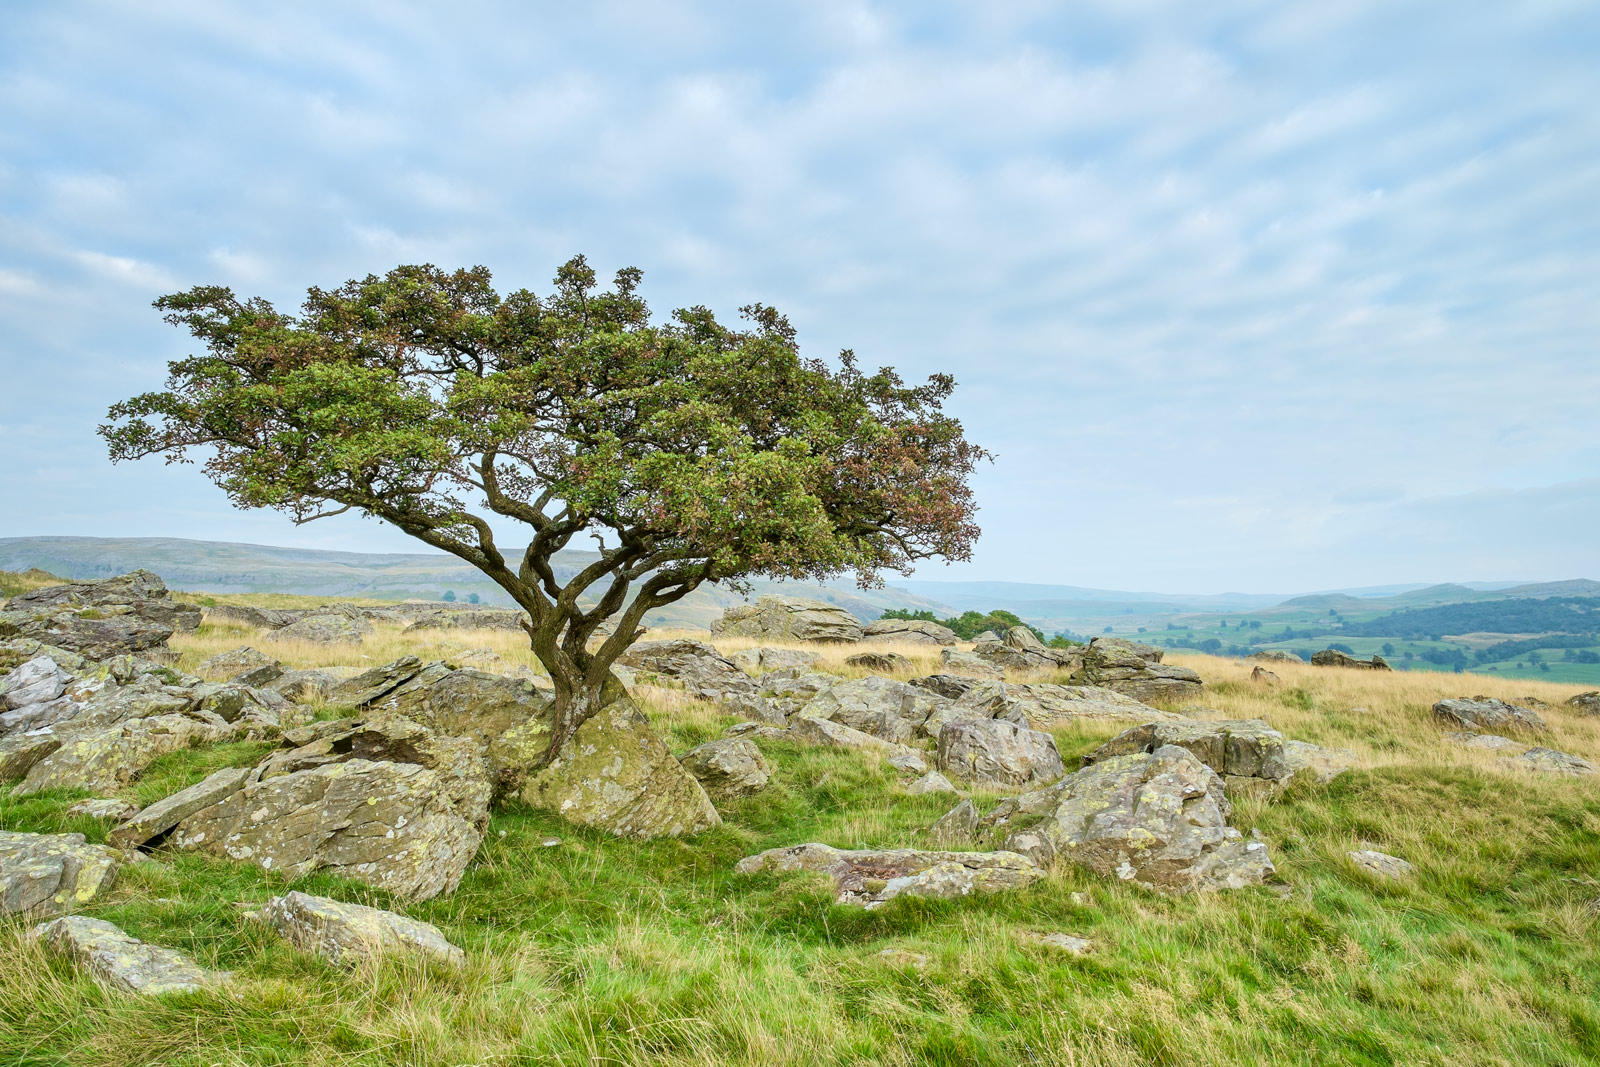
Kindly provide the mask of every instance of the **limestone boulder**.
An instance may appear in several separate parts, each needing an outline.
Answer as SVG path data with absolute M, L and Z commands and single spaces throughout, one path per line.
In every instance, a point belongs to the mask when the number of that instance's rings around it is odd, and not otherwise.
M 758 646 L 734 651 L 726 657 L 742 670 L 761 674 L 791 668 L 808 668 L 814 665 L 820 658 L 816 652 L 801 649 L 765 646 Z
M 855 642 L 862 638 L 862 624 L 847 610 L 824 601 L 781 595 L 763 595 L 754 603 L 730 606 L 719 619 L 712 622 L 711 630 L 714 635 L 748 637 L 778 641 Z
M 1304 662 L 1300 657 L 1290 652 L 1279 650 L 1262 650 L 1249 655 L 1247 659 L 1253 661 L 1265 662 L 1292 663 L 1298 664 Z
M 481 843 L 481 830 L 458 812 L 438 772 L 420 765 L 355 759 L 253 782 L 214 805 L 184 818 L 171 833 L 168 844 L 181 851 L 199 851 L 246 862 L 296 878 L 321 869 L 406 897 L 424 899 L 453 891 Z
M 880 651 L 869 651 L 847 657 L 845 661 L 846 665 L 879 674 L 889 674 L 909 671 L 913 665 L 909 659 L 897 653 Z
M 818 842 L 767 851 L 741 860 L 735 870 L 743 874 L 807 871 L 829 874 L 833 881 L 839 903 L 875 908 L 901 895 L 940 899 L 953 899 L 1023 888 L 1044 877 L 1045 871 L 1026 857 L 1012 852 L 953 852 L 908 850 L 841 850 Z
M 123 787 L 161 755 L 225 739 L 233 733 L 225 724 L 212 724 L 190 716 L 173 714 L 134 719 L 108 726 L 67 733 L 56 750 L 34 763 L 14 792 L 24 796 L 48 789 L 76 788 L 104 794 Z
M 360 644 L 364 637 L 372 632 L 372 625 L 363 618 L 331 613 L 325 613 L 306 617 L 263 635 L 262 640 L 269 643 L 279 644 L 302 642 L 324 645 L 339 644 Z
M 1130 652 L 1151 663 L 1162 663 L 1164 656 L 1164 651 L 1156 646 L 1123 638 L 1108 636 L 1101 636 L 1093 639 L 1091 644 L 1101 648 L 1117 648 Z
M 796 717 L 786 732 L 788 738 L 806 744 L 827 747 L 873 752 L 889 758 L 905 755 L 917 755 L 910 748 L 834 721 L 801 715 Z
M 933 711 L 948 702 L 946 698 L 894 680 L 873 676 L 835 684 L 820 693 L 799 712 L 799 717 L 831 720 L 891 742 L 905 744 L 914 740 L 919 729 Z
M 35 764 L 60 749 L 63 740 L 49 728 L 36 731 L 14 733 L 0 737 L 0 782 L 10 781 L 24 777 Z
M 1314 666 L 1350 669 L 1383 670 L 1393 670 L 1380 655 L 1373 655 L 1370 660 L 1361 660 L 1334 649 L 1328 649 L 1313 653 L 1311 662 Z
M 110 845 L 127 850 L 156 843 L 182 820 L 221 801 L 244 787 L 253 773 L 247 768 L 225 768 L 211 774 L 201 781 L 168 796 L 133 814 L 109 833 L 106 839 Z
M 1198 674 L 1190 669 L 1151 661 L 1127 646 L 1127 642 L 1113 643 L 1096 638 L 1078 652 L 1077 664 L 1068 679 L 1072 684 L 1103 687 L 1143 702 L 1193 700 L 1202 693 L 1202 684 Z
M 863 627 L 863 637 L 868 640 L 875 639 L 906 642 L 936 646 L 951 646 L 957 644 L 958 636 L 947 627 L 931 621 L 882 618 Z
M 373 703 L 414 677 L 424 668 L 420 657 L 406 656 L 392 662 L 375 667 L 342 681 L 330 690 L 327 697 L 329 703 L 359 708 Z
M 1072 650 L 1054 649 L 1047 646 L 1025 625 L 1010 628 L 1000 640 L 979 639 L 975 644 L 973 654 L 998 668 L 1025 671 L 1043 671 L 1074 667 L 1079 660 Z
M 929 833 L 935 843 L 948 846 L 973 844 L 979 829 L 980 815 L 971 798 L 963 800 L 933 823 Z
M 1414 872 L 1413 865 L 1398 857 L 1372 850 L 1357 850 L 1347 853 L 1350 860 L 1362 871 L 1374 877 L 1387 881 L 1401 881 L 1410 877 Z
M 299 704 L 325 703 L 333 689 L 344 680 L 340 674 L 324 669 L 288 670 L 265 686 L 293 702 Z
M 974 652 L 945 648 L 940 655 L 941 674 L 946 675 L 965 676 L 983 679 L 998 679 L 1004 677 L 1003 669 L 988 659 Z
M 529 779 L 522 796 L 529 804 L 554 811 L 576 824 L 599 828 L 620 837 L 647 838 L 693 834 L 720 825 L 721 820 L 702 786 L 670 753 L 641 710 L 626 697 L 604 707 L 579 726 L 551 763 Z
M 1569 699 L 1566 704 L 1577 711 L 1580 715 L 1591 716 L 1600 715 L 1600 690 L 1596 690 L 1579 694 Z
M 1543 747 L 1532 747 L 1518 757 L 1504 757 L 1498 762 L 1510 768 L 1540 773 L 1582 777 L 1594 775 L 1597 770 L 1593 763 L 1574 755 Z
M 762 697 L 779 715 L 768 716 L 765 721 L 776 724 L 787 719 L 802 709 L 821 693 L 840 683 L 841 679 L 836 676 L 802 667 L 792 667 L 769 672 L 757 679 Z
M 1263 842 L 1247 841 L 1226 822 L 1231 811 L 1220 776 L 1187 749 L 1168 744 L 1150 753 L 1138 752 L 1112 757 L 1088 766 L 1048 788 L 1007 800 L 982 819 L 982 828 L 999 836 L 1004 847 L 1028 856 L 1042 865 L 1069 861 L 1105 875 L 1166 892 L 1235 888 L 1258 884 L 1274 870 Z
M 29 915 L 48 916 L 64 914 L 89 905 L 99 899 L 113 884 L 120 864 L 116 854 L 107 847 L 89 844 L 81 833 L 43 834 L 19 833 L 0 830 L 0 915 Z
M 950 674 L 936 674 L 928 676 L 910 679 L 908 684 L 928 691 L 952 700 L 957 700 L 978 684 L 978 679 L 970 676 Z
M 389 911 L 293 891 L 272 899 L 250 917 L 268 927 L 301 950 L 312 953 L 336 965 L 353 968 L 390 955 L 410 955 L 453 967 L 465 964 L 465 952 L 448 941 L 436 926 Z
M 1474 733 L 1469 731 L 1452 731 L 1445 734 L 1445 738 L 1463 746 L 1503 752 L 1521 752 L 1527 747 L 1525 744 L 1500 735 Z
M 1004 789 L 1037 787 L 1059 779 L 1065 770 L 1053 737 L 1048 733 L 998 720 L 948 722 L 939 732 L 936 763 L 939 770 L 961 781 Z
M 1039 683 L 1019 684 L 989 681 L 975 684 L 960 696 L 948 713 L 948 717 L 973 719 L 994 718 L 1029 725 L 1035 729 L 1055 729 L 1083 719 L 1107 719 L 1146 722 L 1174 717 L 1114 690 L 1098 686 Z
M 256 627 L 267 630 L 277 629 L 293 621 L 293 617 L 284 612 L 247 605 L 217 604 L 203 610 L 205 620 L 212 623 Z
M 1275 687 L 1281 684 L 1278 675 L 1258 665 L 1251 670 L 1250 681 L 1255 684 L 1268 687 Z
M 7 711 L 56 700 L 62 696 L 73 679 L 73 675 L 59 667 L 48 655 L 30 659 L 0 678 L 0 703 Z
M 121 822 L 136 812 L 135 806 L 121 799 L 105 797 L 93 797 L 73 803 L 67 807 L 64 814 Z
M 639 680 L 680 686 L 700 698 L 719 704 L 731 712 L 745 717 L 782 724 L 782 715 L 763 698 L 756 681 L 710 645 L 686 639 L 638 642 L 619 657 L 618 664 L 639 672 Z
M 213 656 L 201 662 L 196 669 L 201 675 L 206 676 L 231 679 L 248 672 L 253 672 L 265 667 L 275 667 L 281 669 L 282 665 L 276 659 L 249 646 L 242 646 Z
M 1541 732 L 1548 729 L 1546 722 L 1538 713 L 1528 708 L 1483 696 L 1470 699 L 1463 698 L 1442 700 L 1433 705 L 1432 711 L 1435 719 L 1444 725 L 1476 732 L 1501 733 L 1510 731 Z
M 108 921 L 81 916 L 66 916 L 41 925 L 30 934 L 54 953 L 66 958 L 101 984 L 118 992 L 151 996 L 164 994 L 193 992 L 222 985 L 232 977 L 231 973 L 213 971 L 201 966 L 190 957 L 173 949 L 144 943 Z
M 701 785 L 714 803 L 725 803 L 753 795 L 765 789 L 770 781 L 772 770 L 766 759 L 754 743 L 746 738 L 734 737 L 710 741 L 691 750 L 680 758 L 680 763 Z
M 1229 789 L 1280 788 L 1303 771 L 1319 782 L 1327 782 L 1350 767 L 1354 755 L 1288 739 L 1261 720 L 1211 720 L 1173 719 L 1139 725 L 1122 733 L 1083 757 L 1084 766 L 1129 753 L 1151 753 L 1167 744 L 1185 748 L 1223 778 Z
M 193 631 L 202 617 L 198 607 L 173 600 L 160 578 L 148 571 L 140 570 L 105 580 L 77 582 L 31 590 L 11 598 L 0 613 L 0 638 L 32 638 L 97 661 L 119 654 L 164 650 L 168 638 L 176 631 Z

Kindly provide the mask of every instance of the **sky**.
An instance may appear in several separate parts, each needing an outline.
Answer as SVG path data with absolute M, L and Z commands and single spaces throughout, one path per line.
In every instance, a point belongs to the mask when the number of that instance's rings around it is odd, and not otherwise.
M 1591 2 L 1421 3 L 1387 0 L 939 4 L 785 3 L 97 3 L 8 1 L 0 40 L 0 535 L 172 536 L 373 551 L 413 549 L 397 530 L 349 516 L 297 528 L 276 512 L 239 512 L 193 467 L 109 463 L 94 430 L 112 402 L 155 387 L 192 344 L 149 307 L 156 295 L 214 283 L 294 309 L 306 290 L 412 262 L 490 266 L 500 287 L 546 290 L 557 265 L 580 251 L 601 271 L 639 266 L 651 307 L 775 305 L 791 317 L 810 356 L 853 347 L 865 365 L 957 377 L 952 409 L 997 458 L 974 478 L 984 532 L 971 563 L 921 566 L 918 578 L 1028 581 L 1169 592 L 1286 592 L 1384 583 L 1600 577 L 1600 4 Z

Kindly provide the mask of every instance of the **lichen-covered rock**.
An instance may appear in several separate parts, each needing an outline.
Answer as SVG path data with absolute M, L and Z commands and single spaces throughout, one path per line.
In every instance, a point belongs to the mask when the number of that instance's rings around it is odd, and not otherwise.
M 354 759 L 255 782 L 181 821 L 167 840 L 179 851 L 201 851 L 255 864 L 293 878 L 323 869 L 403 896 L 425 899 L 454 890 L 481 842 L 481 830 L 458 812 L 438 772 L 416 764 Z
M 406 656 L 391 662 L 375 667 L 341 682 L 330 690 L 327 697 L 328 702 L 360 708 L 377 700 L 418 674 L 424 665 L 418 656 Z
M 987 681 L 974 684 L 957 698 L 954 705 L 941 713 L 945 722 L 960 719 L 1000 719 L 1042 730 L 1055 729 L 1083 719 L 1115 719 L 1145 722 L 1168 719 L 1173 716 L 1113 690 L 1095 686 L 1036 683 L 1024 684 Z M 939 722 L 931 716 L 923 731 L 936 738 Z
M 119 822 L 127 818 L 137 810 L 133 805 L 121 799 L 104 797 L 91 797 L 71 804 L 64 812 L 68 815 L 76 815 Z
M 742 670 L 763 673 L 792 668 L 809 668 L 818 661 L 819 655 L 815 652 L 801 649 L 765 646 L 757 646 L 733 651 L 726 657 Z
M 921 795 L 946 793 L 951 794 L 958 792 L 954 784 L 949 781 L 944 775 L 934 771 L 925 774 L 906 786 L 905 790 L 908 795 Z
M 1302 664 L 1305 661 L 1295 654 L 1280 650 L 1263 650 L 1252 654 L 1247 659 L 1252 661 Z
M 1356 866 L 1368 874 L 1387 881 L 1399 881 L 1407 878 L 1414 873 L 1413 864 L 1394 856 L 1371 850 L 1349 851 L 1348 856 Z
M 1129 647 L 1127 642 L 1111 642 L 1096 638 L 1087 646 L 1075 651 L 1078 664 L 1068 678 L 1073 684 L 1103 687 L 1144 702 L 1156 700 L 1175 701 L 1194 699 L 1203 691 L 1200 676 L 1190 669 L 1151 661 Z
M 274 667 L 281 668 L 279 661 L 249 646 L 243 646 L 215 655 L 201 662 L 195 670 L 202 675 L 231 679 L 248 672 L 252 672 L 265 667 Z
M 82 834 L 37 834 L 0 831 L 0 916 L 28 914 L 47 916 L 67 913 L 90 904 L 112 886 L 119 866 L 115 853 L 106 847 L 88 844 Z
M 390 954 L 416 955 L 456 968 L 465 963 L 465 952 L 448 941 L 436 926 L 389 911 L 293 891 L 272 899 L 251 916 L 303 951 L 313 953 L 339 966 L 355 967 Z
M 766 673 L 758 679 L 763 699 L 780 714 L 762 720 L 777 725 L 801 710 L 821 693 L 840 683 L 837 676 L 801 667 L 789 667 Z
M 836 684 L 821 692 L 798 712 L 801 717 L 831 720 L 891 742 L 904 744 L 913 740 L 921 726 L 936 709 L 948 703 L 946 698 L 894 680 L 873 676 Z
M 201 781 L 157 801 L 129 817 L 107 835 L 109 845 L 124 849 L 133 849 L 157 840 L 190 815 L 210 807 L 243 788 L 253 772 L 247 768 L 224 768 L 213 773 Z
M 372 632 L 372 625 L 363 618 L 330 613 L 309 616 L 266 634 L 262 638 L 264 642 L 281 644 L 299 641 L 317 644 L 359 644 L 366 635 Z
M 1500 735 L 1478 733 L 1467 731 L 1451 731 L 1444 735 L 1446 739 L 1467 747 L 1480 748 L 1492 751 L 1520 751 L 1526 748 L 1525 744 Z
M 979 684 L 979 680 L 970 676 L 947 674 L 936 674 L 928 676 L 910 679 L 908 684 L 928 691 L 952 700 L 957 700 Z
M 717 635 L 751 637 L 770 640 L 837 642 L 856 642 L 862 638 L 862 624 L 845 609 L 819 600 L 779 595 L 763 595 L 754 603 L 730 606 L 720 618 L 711 623 L 711 632 Z
M 1001 640 L 980 640 L 975 643 L 974 654 L 1002 669 L 1029 670 L 1051 670 L 1075 667 L 1080 659 L 1074 650 L 1049 648 L 1026 626 L 1016 626 L 1009 629 Z
M 622 837 L 645 838 L 694 834 L 720 825 L 721 819 L 698 781 L 681 766 L 649 724 L 648 719 L 631 700 L 624 698 L 608 704 L 579 726 L 553 761 L 529 779 L 522 796 L 529 804 L 555 811 L 572 822 L 601 829 Z
M 1003 669 L 974 652 L 946 648 L 941 651 L 940 657 L 941 673 L 949 675 L 965 676 L 987 679 L 999 679 L 1003 677 Z
M 1231 786 L 1251 787 L 1250 780 L 1262 780 L 1279 786 L 1289 781 L 1297 772 L 1308 771 L 1321 781 L 1329 780 L 1348 766 L 1348 755 L 1289 740 L 1262 720 L 1212 720 L 1174 719 L 1139 725 L 1117 736 L 1083 757 L 1084 766 L 1129 753 L 1150 753 L 1169 744 L 1189 750 Z
M 900 895 L 950 899 L 1022 888 L 1044 876 L 1044 871 L 1028 858 L 1011 852 L 951 852 L 908 850 L 841 850 L 818 842 L 767 851 L 741 860 L 735 868 L 741 873 L 809 871 L 825 873 L 833 878 L 839 904 L 857 904 L 873 909 Z
M 1329 649 L 1313 653 L 1311 662 L 1314 666 L 1387 671 L 1392 669 L 1380 655 L 1373 655 L 1370 660 L 1359 660 L 1345 653 L 1332 649 Z
M 12 597 L 0 614 L 0 638 L 32 638 L 98 661 L 120 654 L 164 650 L 167 639 L 177 630 L 194 631 L 201 618 L 200 608 L 173 600 L 159 577 L 147 571 L 139 570 L 110 579 L 80 582 L 31 590 Z
M 869 651 L 847 657 L 845 661 L 847 666 L 882 674 L 895 673 L 912 669 L 912 661 L 897 653 L 880 651 Z
M 948 845 L 972 845 L 978 832 L 980 815 L 971 798 L 963 800 L 935 822 L 930 829 L 930 834 L 935 844 Z
M 228 623 L 270 630 L 285 626 L 294 619 L 289 613 L 246 605 L 217 604 L 203 610 L 206 621 L 213 623 Z
M 962 781 L 1001 788 L 1021 788 L 1036 787 L 1059 779 L 1065 770 L 1053 737 L 1048 733 L 998 720 L 958 720 L 944 725 L 939 734 L 936 761 L 940 770 Z
M 27 661 L 0 678 L 0 707 L 11 710 L 55 700 L 62 696 L 73 677 L 48 656 L 39 656 Z
M 1156 646 L 1124 638 L 1109 636 L 1101 636 L 1091 639 L 1091 644 L 1103 649 L 1115 647 L 1132 653 L 1150 663 L 1162 663 L 1164 656 L 1164 651 Z
M 1589 716 L 1600 715 L 1600 690 L 1596 690 L 1579 694 L 1566 701 L 1567 706 L 1574 708 L 1579 714 Z
M 801 715 L 794 720 L 787 732 L 789 738 L 803 743 L 821 746 L 874 752 L 890 757 L 906 754 L 916 755 L 910 748 L 875 736 L 831 720 L 809 717 Z
M 265 686 L 296 703 L 317 703 L 326 702 L 330 693 L 343 680 L 339 674 L 324 669 L 289 670 Z
M 867 625 L 863 630 L 863 638 L 901 641 L 938 646 L 950 646 L 957 643 L 958 637 L 952 630 L 937 623 L 925 620 L 889 619 L 880 619 Z
M 1498 762 L 1507 767 L 1539 773 L 1556 774 L 1572 776 L 1588 776 L 1596 774 L 1595 764 L 1574 755 L 1543 747 L 1532 747 L 1518 757 L 1504 757 Z
M 770 780 L 771 768 L 760 750 L 749 739 L 734 737 L 710 741 L 690 750 L 679 760 L 683 767 L 698 780 L 714 803 L 722 803 L 753 795 L 765 789 Z
M 618 658 L 619 665 L 641 672 L 640 681 L 662 680 L 681 686 L 698 697 L 717 703 L 729 710 L 749 718 L 781 724 L 783 716 L 762 697 L 757 683 L 734 663 L 709 645 L 686 639 L 638 642 Z
M 1253 668 L 1250 677 L 1252 683 L 1268 687 L 1275 687 L 1281 684 L 1277 674 L 1258 665 Z
M 1495 699 L 1480 696 L 1472 699 L 1450 699 L 1437 702 L 1432 709 L 1435 719 L 1446 725 L 1478 732 L 1495 732 L 1512 731 L 1541 732 L 1549 729 L 1542 717 L 1530 709 Z
M 34 765 L 60 748 L 63 740 L 49 729 L 35 732 L 15 733 L 0 738 L 0 783 L 24 777 Z
M 146 995 L 192 992 L 223 984 L 233 976 L 229 973 L 212 971 L 201 966 L 188 956 L 175 950 L 141 942 L 108 921 L 81 916 L 66 916 L 44 924 L 34 929 L 30 934 L 51 950 L 67 958 L 104 985 L 119 992 Z
M 66 734 L 57 749 L 34 764 L 14 791 L 17 795 L 29 795 L 46 789 L 77 788 L 99 793 L 112 792 L 126 784 L 159 756 L 227 738 L 230 729 L 184 715 L 159 715 Z
M 983 818 L 982 827 L 1002 835 L 1004 847 L 1027 855 L 1042 865 L 1058 862 L 1076 863 L 1103 874 L 1168 892 L 1240 887 L 1259 883 L 1274 871 L 1264 843 L 1246 840 L 1226 822 L 1231 811 L 1219 775 L 1188 750 L 1171 744 L 1149 753 L 1137 752 L 1096 762 L 1050 787 L 1007 800 Z

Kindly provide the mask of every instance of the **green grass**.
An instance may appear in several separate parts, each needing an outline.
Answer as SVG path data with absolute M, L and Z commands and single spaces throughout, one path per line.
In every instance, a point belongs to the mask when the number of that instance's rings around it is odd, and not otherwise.
M 926 845 L 925 829 L 952 800 L 904 795 L 893 772 L 867 756 L 764 742 L 777 773 L 769 791 L 725 809 L 726 826 L 688 841 L 623 842 L 517 805 L 494 814 L 482 852 L 453 897 L 409 905 L 320 874 L 292 884 L 307 891 L 399 909 L 440 926 L 470 957 L 460 974 L 395 959 L 351 975 L 330 968 L 250 924 L 235 903 L 262 901 L 290 884 L 254 868 L 187 854 L 127 868 L 110 899 L 90 912 L 239 975 L 229 991 L 149 1001 L 110 994 L 18 938 L 0 960 L 0 1063 L 21 1065 L 402 1064 L 932 1064 L 944 1067 L 1025 1064 L 1574 1064 L 1600 1061 L 1600 947 L 1594 901 L 1600 897 L 1600 793 L 1591 783 L 1553 782 L 1442 764 L 1388 766 L 1353 772 L 1324 787 L 1300 786 L 1279 801 L 1242 804 L 1235 820 L 1270 842 L 1283 886 L 1171 900 L 1069 868 L 1023 892 L 956 902 L 897 900 L 875 911 L 835 906 L 821 876 L 736 876 L 734 862 L 760 849 L 815 839 L 842 846 Z M 126 794 L 141 800 L 259 756 L 259 746 L 234 745 L 167 756 Z M 0 827 L 104 836 L 104 825 L 61 815 L 72 796 L 0 797 Z M 1393 851 L 1419 866 L 1409 885 L 1376 885 L 1344 859 L 1357 846 Z M 677 751 L 715 734 L 728 719 L 680 706 L 658 716 Z M 1019 933 L 1054 929 L 1092 938 L 1095 952 L 1077 959 L 1025 943 Z M 1083 725 L 1060 735 L 1063 753 L 1083 752 L 1115 728 Z M 886 947 L 927 955 L 925 970 L 879 959 Z M 1300 715 L 1320 698 L 1286 688 L 1281 706 Z

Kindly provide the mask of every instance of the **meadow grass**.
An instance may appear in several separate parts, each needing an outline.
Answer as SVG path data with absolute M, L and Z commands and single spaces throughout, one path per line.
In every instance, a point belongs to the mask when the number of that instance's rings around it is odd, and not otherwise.
M 843 846 L 928 846 L 927 828 L 953 798 L 906 795 L 897 774 L 872 755 L 761 741 L 776 771 L 768 791 L 724 808 L 725 826 L 691 839 L 626 843 L 517 804 L 494 813 L 480 854 L 453 896 L 421 903 L 396 901 L 364 886 L 319 875 L 295 881 L 208 857 L 172 854 L 129 867 L 94 914 L 237 975 L 225 990 L 154 1000 L 110 994 L 25 940 L 20 920 L 0 930 L 0 1064 L 118 1067 L 149 1064 L 492 1065 L 1043 1064 L 1576 1064 L 1600 1061 L 1600 781 L 1536 776 L 1507 769 L 1492 754 L 1445 742 L 1428 709 L 1445 695 L 1535 696 L 1555 706 L 1577 687 L 1431 674 L 1390 674 L 1272 665 L 1281 686 L 1252 684 L 1247 663 L 1177 655 L 1209 681 L 1199 704 L 1232 717 L 1262 717 L 1290 736 L 1352 750 L 1357 768 L 1324 786 L 1300 782 L 1281 798 L 1240 802 L 1235 823 L 1267 840 L 1279 872 L 1273 887 L 1171 899 L 1066 867 L 1026 891 L 952 902 L 899 899 L 876 911 L 836 906 L 821 876 L 736 876 L 734 862 L 761 849 L 812 840 Z M 289 886 L 386 907 L 438 924 L 469 956 L 460 973 L 395 958 L 348 974 L 295 951 L 245 919 L 244 910 Z M 254 630 L 209 626 L 174 640 L 185 666 L 245 642 L 298 666 L 381 662 L 407 652 L 431 658 L 454 648 L 492 648 L 508 667 L 530 661 L 518 634 L 443 632 L 407 635 L 381 625 L 359 650 L 265 645 Z M 678 753 L 717 734 L 735 719 L 678 691 L 640 687 L 637 694 Z M 261 747 L 248 743 L 166 756 L 124 793 L 140 803 L 222 766 L 252 763 Z M 0 828 L 105 835 L 105 823 L 63 814 L 78 793 L 0 798 Z M 1600 722 L 1554 706 L 1547 744 L 1600 762 Z M 1418 868 L 1408 883 L 1376 883 L 1346 858 L 1362 846 L 1402 855 Z M 1056 732 L 1067 763 L 1126 724 L 1082 721 Z M 1092 939 L 1093 952 L 1076 958 L 1026 940 L 1035 931 L 1065 931 Z M 937 650 L 896 645 L 920 674 L 937 668 Z M 824 668 L 839 671 L 858 647 L 822 648 Z

